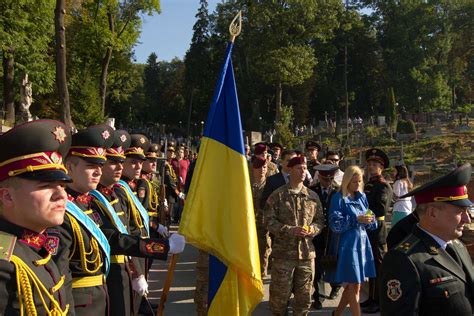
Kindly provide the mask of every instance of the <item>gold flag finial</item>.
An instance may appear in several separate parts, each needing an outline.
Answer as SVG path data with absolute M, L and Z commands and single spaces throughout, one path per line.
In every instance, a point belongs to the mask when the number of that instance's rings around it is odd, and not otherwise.
M 242 25 L 242 11 L 240 10 L 231 22 L 231 23 L 229 26 L 229 30 L 231 37 L 231 42 L 234 42 L 236 37 L 241 33 Z

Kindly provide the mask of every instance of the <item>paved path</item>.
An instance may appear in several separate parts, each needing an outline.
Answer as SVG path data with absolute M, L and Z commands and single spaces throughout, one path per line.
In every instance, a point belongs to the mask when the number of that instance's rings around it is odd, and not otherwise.
M 198 252 L 196 248 L 188 244 L 183 253 L 179 256 L 172 284 L 166 305 L 164 315 L 184 315 L 189 316 L 196 315 L 194 303 L 193 299 L 195 282 L 195 268 Z M 153 303 L 158 304 L 162 291 L 163 284 L 167 274 L 169 259 L 166 263 L 162 261 L 155 261 L 151 270 L 149 283 L 150 289 L 149 299 Z M 256 316 L 272 316 L 269 307 L 269 288 L 270 278 L 265 278 L 264 283 L 265 295 L 264 299 L 257 307 L 253 314 Z M 323 310 L 311 310 L 309 315 L 330 315 L 339 302 L 339 298 L 335 300 L 325 300 Z M 347 308 L 345 315 L 350 315 Z M 329 293 L 329 285 L 325 292 Z M 380 314 L 371 314 L 375 316 Z

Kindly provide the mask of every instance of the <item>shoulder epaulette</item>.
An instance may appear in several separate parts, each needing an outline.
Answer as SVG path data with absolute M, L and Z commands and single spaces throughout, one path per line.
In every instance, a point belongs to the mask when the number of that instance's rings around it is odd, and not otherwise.
M 411 234 L 405 238 L 402 242 L 400 242 L 396 248 L 398 250 L 404 253 L 408 253 L 420 240 L 418 237 L 412 234 Z
M 0 260 L 4 260 L 9 261 L 13 253 L 14 248 L 17 240 L 17 237 L 13 235 L 4 232 L 0 232 Z

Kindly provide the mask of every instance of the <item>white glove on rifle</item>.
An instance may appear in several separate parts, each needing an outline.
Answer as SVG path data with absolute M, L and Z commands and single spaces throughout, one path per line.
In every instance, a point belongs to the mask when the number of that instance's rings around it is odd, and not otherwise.
M 185 194 L 182 192 L 181 192 L 178 194 L 178 198 L 182 200 L 186 199 L 185 198 Z
M 168 204 L 167 199 L 164 199 L 163 204 L 166 209 L 168 209 Z
M 140 276 L 132 280 L 132 289 L 136 292 L 141 296 L 143 296 L 148 293 L 148 284 L 144 276 L 145 275 L 140 275 Z
M 162 236 L 164 237 L 168 237 L 169 235 L 168 229 L 164 226 L 162 224 L 158 224 L 157 232 Z
M 169 253 L 171 254 L 175 254 L 183 252 L 186 242 L 184 236 L 181 235 L 177 233 L 173 233 L 175 234 L 172 234 L 168 241 L 169 241 Z

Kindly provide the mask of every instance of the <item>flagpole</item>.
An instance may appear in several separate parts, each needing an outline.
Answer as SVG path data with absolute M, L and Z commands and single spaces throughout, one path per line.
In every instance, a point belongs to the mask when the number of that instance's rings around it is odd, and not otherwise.
M 178 254 L 173 254 L 170 262 L 168 267 L 168 271 L 165 282 L 163 287 L 162 294 L 160 299 L 160 303 L 157 309 L 157 316 L 163 316 L 164 312 L 165 304 L 167 300 L 168 293 L 170 289 L 174 274 L 178 257 Z M 229 28 L 229 32 L 231 36 L 230 40 L 233 44 L 236 37 L 241 33 L 242 25 L 242 11 L 240 10 L 230 23 Z

